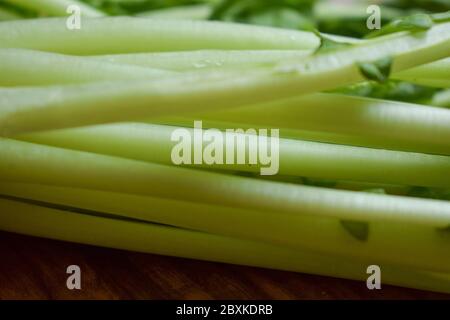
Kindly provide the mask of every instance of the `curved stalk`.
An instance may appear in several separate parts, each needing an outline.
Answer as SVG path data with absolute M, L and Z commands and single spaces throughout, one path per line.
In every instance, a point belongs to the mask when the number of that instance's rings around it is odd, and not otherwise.
M 31 199 L 50 206 L 54 204 L 73 210 L 80 209 L 110 214 L 118 217 L 136 219 L 142 221 L 153 222 L 216 234 L 264 242 L 287 247 L 297 250 L 312 250 L 319 253 L 334 255 L 338 257 L 377 261 L 381 263 L 393 263 L 397 265 L 441 271 L 448 271 L 450 267 L 441 257 L 446 254 L 450 244 L 444 235 L 440 234 L 436 226 L 447 225 L 436 221 L 432 226 L 425 224 L 416 224 L 414 219 L 401 221 L 374 221 L 369 223 L 369 232 L 367 240 L 363 241 L 354 237 L 343 228 L 339 219 L 297 215 L 282 215 L 276 212 L 267 212 L 247 210 L 190 202 L 169 200 L 167 199 L 79 189 L 55 187 L 40 185 L 14 184 L 0 184 L 0 194 L 26 199 Z M 437 266 L 429 261 L 440 261 L 441 265 Z
M 176 113 L 183 113 L 225 109 L 330 89 L 365 79 L 358 66 L 362 58 L 368 61 L 375 61 L 388 56 L 394 57 L 393 72 L 398 71 L 445 57 L 450 48 L 450 23 L 442 23 L 421 34 L 400 33 L 379 38 L 329 53 L 315 55 L 298 63 L 282 64 L 276 67 L 255 68 L 244 73 L 240 70 L 206 71 L 171 76 L 155 81 L 134 81 L 89 85 L 52 87 L 43 89 L 0 89 L 0 135 L 11 135 L 23 132 L 119 121 L 135 120 L 144 117 L 156 117 Z M 0 39 L 2 32 L 0 24 Z
M 403 71 L 395 74 L 394 77 L 395 79 L 407 81 L 415 83 L 422 85 L 435 87 L 442 88 L 450 88 L 450 80 L 449 76 L 450 72 L 450 58 L 441 60 L 421 66 Z
M 10 140 L 2 139 L 0 145 L 2 152 L 0 159 L 0 171 L 3 181 L 20 182 L 35 184 L 46 184 L 65 187 L 82 188 L 167 198 L 253 210 L 289 215 L 308 215 L 316 217 L 335 217 L 340 219 L 362 221 L 382 220 L 388 216 L 404 217 L 409 219 L 413 216 L 421 217 L 439 216 L 450 221 L 450 206 L 444 201 L 426 200 L 366 193 L 326 189 L 259 180 L 148 163 L 113 157 L 38 145 Z M 439 270 L 450 267 L 450 256 L 443 254 L 435 254 L 427 245 L 427 259 L 418 259 L 432 270 Z M 433 250 L 448 250 L 446 243 L 448 238 L 440 236 L 436 229 L 422 235 L 432 241 L 438 241 L 441 245 L 433 246 Z M 383 238 L 387 245 L 393 239 Z

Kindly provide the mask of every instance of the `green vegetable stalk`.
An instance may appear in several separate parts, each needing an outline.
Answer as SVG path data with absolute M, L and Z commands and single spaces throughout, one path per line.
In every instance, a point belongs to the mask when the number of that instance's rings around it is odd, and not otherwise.
M 0 105 L 5 107 L 0 109 L 0 134 L 5 135 L 19 134 L 23 132 L 118 121 L 125 121 L 145 117 L 154 117 L 176 113 L 204 111 L 211 108 L 220 109 L 234 107 L 302 94 L 335 88 L 339 86 L 360 81 L 365 78 L 361 69 L 361 56 L 366 61 L 373 62 L 388 56 L 393 57 L 392 71 L 398 71 L 444 58 L 450 49 L 450 23 L 441 23 L 419 34 L 399 33 L 325 53 L 315 55 L 298 63 L 283 63 L 275 67 L 252 69 L 242 75 L 242 70 L 204 71 L 165 77 L 156 81 L 134 81 L 74 86 L 63 86 L 38 89 L 0 89 Z M 19 45 L 15 40 L 22 41 L 20 37 L 7 41 L 6 46 Z M 372 68 L 365 67 L 365 73 L 378 71 L 376 62 Z M 8 28 L 0 25 L 0 38 Z M 39 30 L 39 22 L 33 30 Z M 85 34 L 89 38 L 96 33 Z M 31 30 L 25 31 L 23 34 L 30 34 Z M 26 38 L 28 45 L 32 40 Z M 47 20 L 41 26 L 46 27 Z
M 365 221 L 384 220 L 390 217 L 407 217 L 412 220 L 426 220 L 434 217 L 449 220 L 450 208 L 445 201 L 423 200 L 358 192 L 332 190 L 259 180 L 154 164 L 125 159 L 55 148 L 10 140 L 1 140 L 1 147 L 4 153 L 0 158 L 0 172 L 4 181 L 33 183 L 144 195 L 224 206 L 288 215 L 309 215 L 315 217 L 334 217 L 345 220 Z M 383 244 L 370 254 L 378 254 L 385 258 L 421 266 L 433 270 L 447 270 L 450 266 L 450 257 L 444 253 L 448 251 L 447 237 L 441 237 L 435 229 L 420 229 L 411 237 L 401 228 L 397 230 L 394 225 L 386 226 L 381 222 L 381 232 L 394 228 L 379 239 Z M 406 247 L 414 249 L 414 254 L 406 255 L 385 250 L 386 245 L 391 246 L 404 241 Z M 411 241 L 418 241 L 416 246 L 411 246 Z
M 291 250 L 286 248 L 259 243 L 181 229 L 156 225 L 86 215 L 46 208 L 4 199 L 0 199 L 0 229 L 7 231 L 27 234 L 55 239 L 135 251 L 222 262 L 309 273 L 360 280 L 367 279 L 366 269 L 371 263 L 325 256 L 305 250 Z M 450 293 L 450 282 L 448 274 L 426 272 L 412 269 L 406 269 L 382 264 L 383 282 L 391 284 L 415 288 Z
M 450 157 L 407 152 L 385 150 L 329 144 L 291 139 L 278 139 L 278 145 L 279 159 L 272 159 L 272 165 L 277 166 L 277 173 L 286 176 L 304 176 L 337 180 L 349 180 L 365 182 L 398 184 L 407 185 L 450 188 L 450 182 L 447 178 L 450 174 Z M 69 129 L 38 133 L 17 137 L 22 140 L 65 148 L 80 150 L 163 164 L 172 165 L 172 152 L 178 142 L 172 141 L 172 134 L 178 129 L 185 129 L 193 138 L 194 129 L 180 127 L 132 123 Z M 223 142 L 221 149 L 224 155 L 242 152 L 248 157 L 250 148 L 258 147 L 258 143 L 264 143 L 251 134 L 222 132 Z M 254 164 L 236 164 L 218 163 L 198 165 L 193 166 L 213 169 L 252 172 L 258 173 L 270 164 L 258 162 Z M 202 136 L 206 134 L 206 130 L 196 129 Z M 203 142 L 202 152 L 209 143 Z M 189 150 L 192 155 L 196 152 L 191 146 Z M 224 141 L 235 141 L 232 146 Z M 412 118 L 408 117 L 409 124 Z M 243 146 L 241 151 L 238 146 Z

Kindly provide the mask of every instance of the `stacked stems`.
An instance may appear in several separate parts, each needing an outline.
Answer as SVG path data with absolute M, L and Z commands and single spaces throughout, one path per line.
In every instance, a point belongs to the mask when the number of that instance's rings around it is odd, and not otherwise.
M 82 5 L 81 30 L 67 29 L 65 17 L 0 22 L 0 229 L 8 231 L 115 248 L 365 280 L 367 265 L 380 264 L 386 283 L 450 293 L 450 206 L 447 200 L 417 199 L 410 194 L 443 199 L 450 188 L 450 112 L 443 108 L 331 93 L 335 89 L 363 81 L 395 79 L 440 88 L 449 86 L 450 22 L 443 16 L 435 17 L 429 28 L 397 32 L 365 41 L 315 33 L 221 22 L 161 19 L 164 14 L 192 14 L 191 20 L 201 11 L 156 12 L 152 18 L 114 17 L 89 18 L 105 14 L 73 0 L 44 0 L 39 2 L 7 0 L 16 6 L 39 11 L 44 15 L 66 16 L 67 5 Z M 226 129 L 282 129 L 278 147 L 280 177 L 264 179 L 256 176 L 265 166 L 259 163 L 253 165 L 213 163 L 180 167 L 173 165 L 173 132 L 182 129 L 194 136 L 208 131 L 191 128 L 195 120 L 202 120 L 205 128 L 217 127 L 224 138 L 236 139 L 233 148 L 225 144 L 224 153 L 238 153 L 238 146 L 244 146 L 244 155 L 254 151 L 246 141 L 265 142 L 251 132 L 225 133 Z M 440 90 L 431 104 L 448 107 L 448 92 Z M 338 181 L 331 187 L 307 186 L 309 180 Z M 329 40 L 343 43 L 330 49 Z M 383 194 L 395 190 L 404 196 Z

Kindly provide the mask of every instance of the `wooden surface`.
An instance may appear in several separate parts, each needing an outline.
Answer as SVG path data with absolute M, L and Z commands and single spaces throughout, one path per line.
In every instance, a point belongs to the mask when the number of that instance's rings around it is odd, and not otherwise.
M 369 291 L 363 282 L 359 282 L 294 273 L 167 257 L 87 246 L 0 232 L 0 299 L 336 299 L 450 299 L 449 295 L 385 286 L 379 291 Z M 66 286 L 66 267 L 73 264 L 79 265 L 82 271 L 82 290 L 69 291 Z

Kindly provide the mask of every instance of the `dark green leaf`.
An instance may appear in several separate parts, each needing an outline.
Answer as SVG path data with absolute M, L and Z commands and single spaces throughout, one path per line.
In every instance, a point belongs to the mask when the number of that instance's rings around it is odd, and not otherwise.
M 431 188 L 414 186 L 409 189 L 406 195 L 412 197 L 425 198 L 429 199 L 444 200 L 450 200 L 450 190 L 448 189 Z
M 340 222 L 344 229 L 351 235 L 355 238 L 360 241 L 366 242 L 368 240 L 369 234 L 369 224 L 365 222 L 361 222 L 348 220 L 341 220 Z
M 421 103 L 428 102 L 439 89 L 426 87 L 400 81 L 389 81 L 385 83 L 367 82 L 357 84 L 336 90 L 334 92 L 344 93 L 343 94 L 383 99 L 406 102 Z
M 446 11 L 448 12 L 434 14 L 432 15 L 431 16 L 433 20 L 434 21 L 438 23 L 449 22 L 450 22 L 450 11 Z
M 386 82 L 389 78 L 391 70 L 392 58 L 388 57 L 372 62 L 364 62 L 358 63 L 359 68 L 361 73 L 369 80 L 373 80 L 379 82 Z

